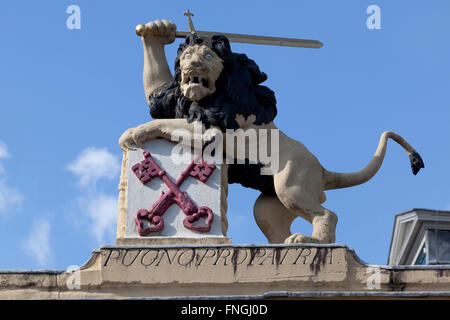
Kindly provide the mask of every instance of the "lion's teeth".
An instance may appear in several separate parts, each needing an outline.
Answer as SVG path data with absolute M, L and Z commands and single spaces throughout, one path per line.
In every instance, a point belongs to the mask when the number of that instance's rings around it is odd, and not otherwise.
M 192 75 L 188 77 L 188 82 L 194 84 L 202 84 L 202 86 L 207 87 L 208 87 L 208 81 L 204 78 L 201 76 L 196 76 Z

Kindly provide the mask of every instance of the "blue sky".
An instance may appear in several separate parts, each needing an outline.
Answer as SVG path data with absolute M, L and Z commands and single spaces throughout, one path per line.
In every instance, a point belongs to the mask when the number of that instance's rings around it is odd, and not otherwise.
M 265 84 L 275 91 L 278 103 L 277 126 L 290 136 L 302 142 L 329 171 L 350 172 L 362 169 L 374 153 L 381 133 L 387 129 L 399 133 L 417 149 L 424 159 L 426 168 L 416 176 L 412 175 L 406 153 L 391 140 L 382 169 L 370 182 L 353 188 L 328 191 L 325 206 L 339 215 L 336 241 L 351 246 L 364 261 L 374 264 L 386 264 L 395 214 L 415 208 L 450 209 L 450 22 L 450 2 L 445 0 L 360 1 L 191 1 L 189 5 L 196 29 L 203 30 L 313 39 L 323 41 L 324 47 L 319 50 L 237 44 L 231 44 L 234 51 L 243 52 L 256 61 L 269 78 Z M 115 242 L 117 189 L 121 154 L 117 142 L 123 130 L 151 120 L 142 87 L 142 46 L 133 29 L 137 24 L 164 18 L 174 21 L 182 31 L 188 28 L 183 12 L 187 9 L 186 1 L 71 1 L 2 1 L 0 7 L 0 269 L 65 269 L 71 265 L 83 265 L 89 258 L 93 249 Z M 235 243 L 267 243 L 253 219 L 252 207 L 258 192 L 232 184 L 229 196 L 229 235 Z M 67 7 L 73 3 L 81 8 L 81 30 L 70 30 L 66 28 Z M 368 5 L 377 4 L 381 10 L 381 30 L 369 30 L 366 25 Z M 297 218 L 291 231 L 311 233 L 311 225 Z M 166 49 L 171 67 L 179 40 Z

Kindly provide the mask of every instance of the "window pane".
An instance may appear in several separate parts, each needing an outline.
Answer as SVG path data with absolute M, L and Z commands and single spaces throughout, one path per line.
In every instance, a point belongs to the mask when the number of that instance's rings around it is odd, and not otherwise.
M 423 244 L 419 255 L 415 262 L 415 265 L 425 265 L 426 263 L 426 255 L 425 244 Z
M 427 254 L 428 264 L 450 264 L 450 230 L 439 230 L 427 229 Z

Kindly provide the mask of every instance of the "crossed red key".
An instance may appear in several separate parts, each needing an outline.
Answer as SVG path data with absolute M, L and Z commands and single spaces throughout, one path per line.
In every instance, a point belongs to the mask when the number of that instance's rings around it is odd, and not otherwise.
M 215 164 L 207 164 L 201 156 L 197 156 L 183 171 L 174 183 L 167 174 L 154 160 L 149 152 L 143 152 L 145 159 L 131 168 L 139 180 L 145 185 L 158 175 L 169 188 L 168 192 L 163 192 L 158 200 L 151 206 L 150 210 L 142 209 L 137 211 L 134 219 L 140 236 L 145 236 L 153 232 L 158 232 L 164 229 L 164 221 L 162 217 L 169 207 L 175 203 L 179 206 L 186 215 L 183 224 L 186 228 L 197 232 L 206 233 L 210 231 L 213 219 L 213 212 L 209 207 L 203 206 L 198 209 L 188 196 L 186 192 L 182 192 L 179 188 L 188 177 L 191 176 L 205 183 L 216 168 Z M 204 226 L 191 224 L 204 217 L 206 219 Z M 144 226 L 144 220 L 146 220 L 151 224 L 146 229 Z

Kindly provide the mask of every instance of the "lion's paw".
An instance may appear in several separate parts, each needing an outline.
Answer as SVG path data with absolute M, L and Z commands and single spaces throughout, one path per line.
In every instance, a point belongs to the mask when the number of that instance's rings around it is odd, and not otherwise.
M 300 233 L 295 233 L 297 234 L 292 234 L 292 235 L 285 239 L 285 243 L 308 243 L 318 243 L 320 242 L 316 239 L 305 235 Z
M 132 150 L 136 150 L 132 147 L 135 146 L 135 142 L 133 138 L 133 134 L 134 128 L 130 128 L 125 131 L 119 139 L 119 146 L 123 151 Z
M 144 145 L 145 141 L 152 139 L 152 135 L 148 131 L 146 127 L 147 124 L 144 124 L 132 129 L 131 136 L 132 142 L 133 140 L 134 145 L 142 149 L 144 148 Z
M 154 39 L 158 39 L 161 43 L 165 44 L 169 44 L 174 42 L 176 34 L 176 29 L 177 29 L 176 25 L 172 22 L 165 19 L 161 20 L 156 20 L 148 23 L 144 25 L 138 25 L 136 28 L 136 32 L 137 34 L 146 38 L 150 36 Z
M 127 130 L 123 133 L 119 140 L 119 145 L 122 150 L 135 150 L 134 146 L 143 149 L 145 148 L 145 142 L 161 137 L 161 129 L 158 120 L 154 120 L 149 122 Z

